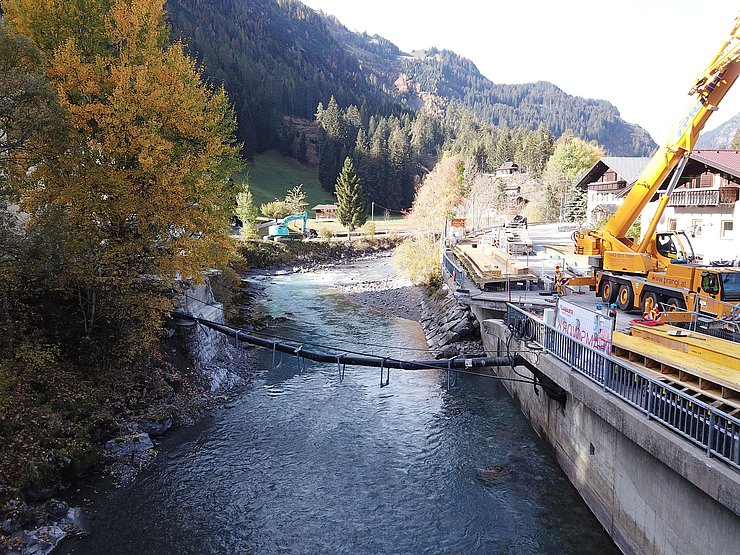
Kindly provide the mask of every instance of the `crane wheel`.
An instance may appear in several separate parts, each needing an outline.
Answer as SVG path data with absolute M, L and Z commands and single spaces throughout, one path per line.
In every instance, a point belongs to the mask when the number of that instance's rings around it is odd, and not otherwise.
M 633 288 L 629 285 L 623 284 L 620 285 L 617 297 L 617 306 L 622 310 L 627 311 L 633 309 L 634 295 Z
M 658 296 L 656 293 L 649 291 L 643 295 L 641 306 L 642 313 L 646 314 L 650 313 L 653 308 L 660 308 L 659 305 L 660 304 Z
M 669 312 L 673 312 L 681 310 L 685 310 L 686 308 L 685 302 L 681 299 L 677 297 L 669 297 L 666 302 L 666 310 Z
M 611 304 L 617 299 L 618 285 L 614 282 L 608 280 L 604 280 L 601 287 L 601 296 L 604 302 Z

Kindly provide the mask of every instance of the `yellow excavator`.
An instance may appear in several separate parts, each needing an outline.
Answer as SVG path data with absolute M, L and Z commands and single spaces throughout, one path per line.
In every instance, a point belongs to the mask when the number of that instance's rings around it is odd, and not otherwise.
M 589 263 L 593 269 L 592 276 L 571 281 L 571 285 L 588 285 L 609 304 L 616 303 L 620 309 L 627 311 L 640 308 L 644 314 L 661 305 L 697 311 L 721 318 L 735 316 L 740 308 L 740 269 L 703 266 L 695 263 L 695 256 L 686 233 L 673 231 L 656 233 L 657 225 L 680 178 L 689 156 L 703 127 L 740 74 L 740 15 L 729 36 L 689 92 L 693 99 L 690 109 L 680 122 L 674 135 L 657 151 L 618 209 L 602 229 L 577 231 L 574 236 L 576 254 L 589 255 Z M 656 211 L 639 242 L 627 237 L 627 232 L 646 206 L 669 176 L 670 180 L 658 203 Z

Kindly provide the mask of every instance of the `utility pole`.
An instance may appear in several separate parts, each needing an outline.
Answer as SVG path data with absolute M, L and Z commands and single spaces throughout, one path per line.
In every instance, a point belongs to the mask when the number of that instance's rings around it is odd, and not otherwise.
M 375 204 L 373 200 L 371 203 L 371 222 L 374 222 L 374 206 Z

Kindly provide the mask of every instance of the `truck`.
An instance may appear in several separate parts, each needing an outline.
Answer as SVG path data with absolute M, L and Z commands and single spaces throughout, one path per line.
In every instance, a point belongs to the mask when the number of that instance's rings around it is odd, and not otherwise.
M 308 218 L 308 213 L 304 212 L 287 216 L 273 225 L 269 225 L 267 237 L 269 240 L 280 241 L 304 238 L 308 238 L 317 236 L 315 230 L 309 229 L 307 224 Z M 295 231 L 292 235 L 288 224 L 295 221 L 302 221 L 302 227 L 300 236 Z
M 731 32 L 689 91 L 692 101 L 689 110 L 680 121 L 675 132 L 654 155 L 618 209 L 601 229 L 586 229 L 574 232 L 575 252 L 587 256 L 593 275 L 572 280 L 570 285 L 588 285 L 609 304 L 615 303 L 623 312 L 639 308 L 646 314 L 656 307 L 664 307 L 668 310 L 690 310 L 720 318 L 736 317 L 740 307 L 740 269 L 699 265 L 687 233 L 679 231 L 656 232 L 657 226 L 683 171 L 701 130 L 740 74 L 740 15 Z M 669 176 L 668 186 L 660 197 L 657 208 L 640 242 L 628 237 L 627 232 Z

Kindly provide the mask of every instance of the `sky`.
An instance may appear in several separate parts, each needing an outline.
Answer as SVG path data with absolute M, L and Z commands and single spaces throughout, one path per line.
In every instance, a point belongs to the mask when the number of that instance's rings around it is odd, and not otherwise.
M 690 102 L 688 90 L 728 36 L 740 11 L 738 0 L 466 0 L 301 0 L 308 6 L 335 16 L 349 29 L 384 36 L 405 52 L 433 47 L 451 50 L 473 61 L 484 76 L 495 83 L 506 84 L 549 81 L 571 95 L 607 100 L 616 106 L 623 119 L 646 129 L 658 144 L 662 144 L 686 112 Z M 728 94 L 704 129 L 712 129 L 740 112 L 740 86 L 739 82 Z

